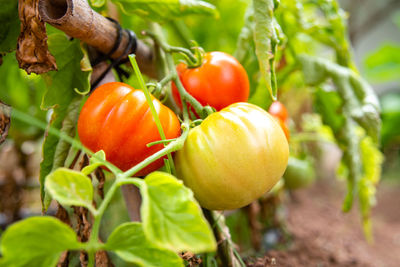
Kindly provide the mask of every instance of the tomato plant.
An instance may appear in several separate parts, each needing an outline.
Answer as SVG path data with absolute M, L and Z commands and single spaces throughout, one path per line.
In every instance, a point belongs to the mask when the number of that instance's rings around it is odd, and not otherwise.
M 282 176 L 287 164 L 289 151 L 287 141 L 280 127 L 272 116 L 262 109 L 254 105 L 246 103 L 236 103 L 206 118 L 201 125 L 191 130 L 183 148 L 176 153 L 176 164 L 178 177 L 182 179 L 187 186 L 193 190 L 196 198 L 203 207 L 218 210 L 233 209 L 245 206 L 273 187 Z
M 217 111 L 235 102 L 247 102 L 249 94 L 249 82 L 246 71 L 240 63 L 231 55 L 221 52 L 209 52 L 204 55 L 203 61 L 201 67 L 190 68 L 184 63 L 180 63 L 177 67 L 177 71 L 180 79 L 187 92 L 200 102 L 204 106 L 209 105 L 217 110 Z M 177 104 L 181 107 L 181 102 L 179 93 L 174 83 L 172 84 L 173 96 Z
M 155 122 L 153 118 L 144 94 L 141 90 L 137 90 L 126 84 L 116 82 L 112 82 L 100 86 L 91 94 L 85 103 L 81 111 L 78 122 L 78 132 L 81 142 L 87 147 L 95 152 L 102 150 L 106 153 L 108 161 L 125 171 L 161 149 L 163 148 L 163 144 L 158 144 L 147 147 L 147 144 L 157 141 L 161 139 Z M 178 119 L 172 111 L 152 96 L 153 105 L 155 106 L 167 139 L 177 138 L 180 134 L 180 124 Z M 163 158 L 161 158 L 151 164 L 141 171 L 136 175 L 144 175 L 159 168 L 163 165 Z
M 57 210 L 51 210 L 62 222 L 50 216 L 33 217 L 9 226 L 20 214 L 21 203 L 15 203 L 12 218 L 6 222 L 7 230 L 1 233 L 1 266 L 66 266 L 70 264 L 123 266 L 123 261 L 140 266 L 184 267 L 185 260 L 192 266 L 245 266 L 225 225 L 224 215 L 208 209 L 232 209 L 248 205 L 235 213 L 245 213 L 251 232 L 252 242 L 268 239 L 260 229 L 260 222 L 271 229 L 278 203 L 285 190 L 310 183 L 314 176 L 311 164 L 294 158 L 288 161 L 289 115 L 284 105 L 276 101 L 278 94 L 292 111 L 291 155 L 309 154 L 322 148 L 321 143 L 328 140 L 342 150 L 341 170 L 347 181 L 348 192 L 343 205 L 344 212 L 350 210 L 354 199 L 358 199 L 365 232 L 370 230 L 369 217 L 379 176 L 382 157 L 378 149 L 380 122 L 379 106 L 373 90 L 359 74 L 352 59 L 345 14 L 336 1 L 320 0 L 184 1 L 68 0 L 68 5 L 53 5 L 51 0 L 31 1 L 0 1 L 4 11 L 0 14 L 0 45 L 0 141 L 20 152 L 11 170 L 0 170 L 5 178 L 12 177 L 13 193 L 0 186 L 0 201 L 31 186 L 28 177 L 38 177 L 43 214 L 54 206 L 49 203 L 57 201 Z M 22 171 L 28 164 L 32 143 L 43 144 L 40 172 Z M 174 115 L 175 101 L 182 110 Z M 96 88 L 98 83 L 120 80 Z M 163 171 L 150 173 L 162 166 L 166 162 Z M 311 113 L 313 120 L 307 120 L 306 113 Z M 26 177 L 27 186 L 19 184 Z M 191 111 L 199 118 L 193 119 Z M 14 199 L 25 199 L 20 195 Z

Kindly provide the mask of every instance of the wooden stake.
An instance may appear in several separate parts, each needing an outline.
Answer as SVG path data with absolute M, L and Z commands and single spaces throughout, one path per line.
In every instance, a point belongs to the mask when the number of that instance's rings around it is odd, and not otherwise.
M 59 29 L 70 36 L 81 40 L 101 52 L 105 54 L 111 51 L 118 37 L 118 29 L 114 23 L 96 12 L 90 7 L 86 0 L 39 0 L 39 14 L 42 20 Z M 136 53 L 136 58 L 142 72 L 151 77 L 156 77 L 155 61 L 153 55 L 153 51 L 146 45 L 138 39 Z M 111 58 L 117 58 L 121 56 L 128 45 L 129 39 L 128 34 L 124 31 L 119 45 L 115 52 L 111 55 Z

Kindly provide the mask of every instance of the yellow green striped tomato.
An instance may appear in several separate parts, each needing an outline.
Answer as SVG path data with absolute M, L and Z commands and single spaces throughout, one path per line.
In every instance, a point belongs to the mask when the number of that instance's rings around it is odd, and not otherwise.
M 283 175 L 288 162 L 289 150 L 287 140 L 283 131 L 275 119 L 260 107 L 247 103 L 235 103 L 209 116 L 198 126 L 190 130 L 189 135 L 182 149 L 175 154 L 177 174 L 193 192 L 200 205 L 207 209 L 220 210 L 240 208 L 250 203 L 271 189 Z

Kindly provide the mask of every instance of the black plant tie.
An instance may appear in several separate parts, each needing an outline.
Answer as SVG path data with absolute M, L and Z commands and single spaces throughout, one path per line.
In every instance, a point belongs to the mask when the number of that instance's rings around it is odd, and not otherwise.
M 128 55 L 136 52 L 137 46 L 137 39 L 136 35 L 132 30 L 122 29 L 121 25 L 115 20 L 108 17 L 106 18 L 116 24 L 117 28 L 117 38 L 111 50 L 106 54 L 102 54 L 97 58 L 93 61 L 92 66 L 95 66 L 102 62 L 109 59 L 111 63 L 91 85 L 91 93 L 93 90 L 113 67 L 116 71 L 120 81 L 122 81 L 123 77 L 129 78 L 129 73 L 122 69 L 120 65 L 128 61 Z M 114 59 L 111 58 L 111 55 L 115 53 L 119 46 L 124 32 L 128 33 L 128 42 L 124 51 L 118 58 Z

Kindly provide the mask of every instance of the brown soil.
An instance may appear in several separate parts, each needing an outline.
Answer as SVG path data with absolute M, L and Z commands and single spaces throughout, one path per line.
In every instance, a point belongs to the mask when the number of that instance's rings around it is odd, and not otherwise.
M 249 266 L 288 266 L 292 267 L 299 266 L 316 266 L 320 267 L 331 266 L 395 267 L 400 266 L 400 186 L 386 183 L 382 183 L 378 191 L 378 203 L 373 212 L 373 222 L 374 244 L 368 244 L 363 236 L 359 214 L 356 205 L 348 215 L 341 212 L 341 205 L 344 198 L 344 189 L 337 181 L 325 179 L 316 183 L 312 187 L 295 192 L 287 203 L 288 211 L 288 229 L 293 235 L 293 242 L 288 250 L 279 250 L 269 251 L 264 258 L 258 260 Z

